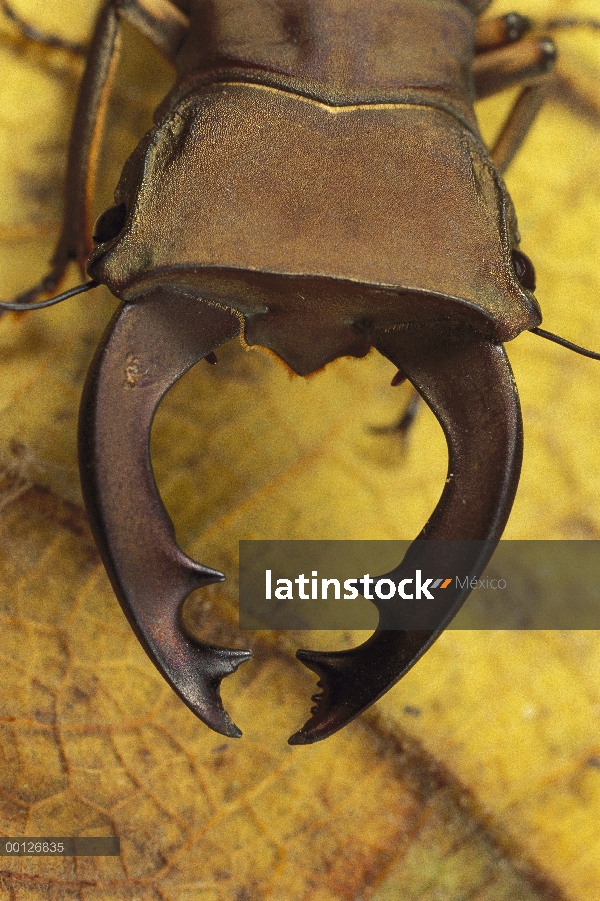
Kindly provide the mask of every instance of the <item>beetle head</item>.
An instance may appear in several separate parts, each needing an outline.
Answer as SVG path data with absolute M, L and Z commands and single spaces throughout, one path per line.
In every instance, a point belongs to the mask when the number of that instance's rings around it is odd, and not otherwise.
M 257 85 L 208 86 L 187 96 L 149 133 L 126 164 L 113 207 L 102 215 L 95 230 L 99 243 L 90 260 L 88 273 L 128 302 L 157 289 L 192 295 L 234 311 L 243 319 L 246 343 L 269 346 L 299 374 L 309 373 L 340 355 L 364 356 L 376 334 L 393 327 L 427 327 L 428 323 L 449 322 L 500 343 L 539 323 L 541 316 L 528 282 L 516 276 L 512 254 L 519 242 L 509 197 L 476 135 L 445 111 L 431 107 L 376 105 L 332 108 L 309 99 Z

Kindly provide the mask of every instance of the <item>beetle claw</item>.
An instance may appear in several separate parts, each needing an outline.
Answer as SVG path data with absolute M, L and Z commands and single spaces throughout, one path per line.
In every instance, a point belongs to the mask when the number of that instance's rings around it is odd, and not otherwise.
M 310 744 L 328 737 L 350 722 L 385 693 L 393 683 L 410 668 L 433 641 L 435 632 L 424 631 L 377 632 L 362 646 L 350 650 L 335 652 L 322 652 L 299 650 L 296 656 L 308 668 L 318 675 L 324 692 L 312 698 L 318 703 L 311 709 L 311 717 L 302 728 L 288 740 L 291 745 Z
M 297 651 L 297 659 L 317 674 L 323 690 L 306 724 L 288 740 L 294 745 L 307 744 L 329 737 L 370 706 L 400 679 L 416 662 L 449 623 L 470 592 L 469 583 L 483 572 L 504 529 L 518 484 L 522 451 L 521 413 L 510 367 L 502 347 L 478 338 L 453 341 L 432 334 L 417 345 L 413 336 L 398 330 L 384 333 L 376 346 L 406 374 L 434 412 L 444 430 L 449 448 L 449 474 L 436 510 L 398 567 L 384 577 L 396 582 L 413 577 L 417 568 L 453 577 L 452 582 L 432 604 L 396 606 L 378 602 L 380 617 L 378 629 L 367 642 L 354 649 L 336 652 Z
M 177 546 L 174 528 L 161 501 L 152 472 L 149 449 L 150 430 L 155 411 L 166 391 L 193 365 L 240 331 L 238 319 L 223 309 L 207 306 L 193 298 L 158 293 L 120 307 L 108 328 L 90 368 L 82 398 L 79 439 L 81 481 L 86 508 L 95 539 L 118 600 L 144 649 L 161 674 L 193 712 L 215 731 L 234 738 L 241 734 L 224 709 L 219 694 L 221 680 L 252 656 L 249 651 L 217 647 L 199 642 L 185 633 L 180 618 L 182 604 L 193 590 L 225 579 L 224 574 L 194 562 Z

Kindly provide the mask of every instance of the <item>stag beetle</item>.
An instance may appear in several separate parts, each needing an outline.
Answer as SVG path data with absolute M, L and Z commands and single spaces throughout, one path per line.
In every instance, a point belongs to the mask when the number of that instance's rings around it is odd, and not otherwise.
M 438 506 L 393 576 L 397 581 L 426 556 L 430 539 L 479 541 L 467 564 L 472 579 L 479 577 L 504 529 L 517 488 L 522 456 L 522 427 L 518 396 L 503 344 L 528 329 L 541 332 L 533 266 L 521 251 L 516 216 L 502 178 L 540 107 L 556 55 L 553 41 L 529 35 L 530 22 L 517 14 L 479 20 L 490 0 L 244 0 L 105 0 L 89 46 L 70 142 L 64 223 L 49 275 L 35 288 L 3 307 L 32 310 L 103 283 L 122 301 L 104 335 L 89 370 L 80 409 L 79 462 L 85 506 L 100 554 L 123 610 L 151 660 L 190 709 L 213 730 L 233 737 L 241 734 L 222 706 L 219 683 L 252 654 L 191 641 L 180 626 L 180 608 L 192 590 L 225 579 L 222 574 L 192 561 L 177 547 L 173 526 L 161 502 L 150 465 L 149 438 L 154 412 L 167 390 L 199 360 L 214 361 L 214 350 L 234 337 L 269 348 L 297 374 L 306 376 L 340 356 L 364 357 L 374 346 L 412 383 L 440 421 L 449 447 L 449 474 Z M 302 745 L 332 735 L 386 692 L 431 645 L 470 591 L 455 587 L 448 614 L 429 630 L 390 630 L 383 615 L 376 633 L 362 646 L 343 652 L 298 651 L 298 658 L 318 675 L 323 690 L 308 722 L 289 742 Z M 97 220 L 90 246 L 88 220 L 97 153 L 124 20 L 138 28 L 176 69 L 175 84 L 155 113 L 155 124 L 127 160 L 111 206 Z M 472 102 L 517 83 L 524 86 L 491 152 L 480 137 Z M 93 280 L 52 300 L 35 301 L 57 288 L 71 259 Z M 457 561 L 447 552 L 449 572 Z

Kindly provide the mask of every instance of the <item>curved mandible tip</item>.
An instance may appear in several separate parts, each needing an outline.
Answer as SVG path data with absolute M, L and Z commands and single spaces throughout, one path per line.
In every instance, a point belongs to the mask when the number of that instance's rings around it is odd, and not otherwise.
M 419 339 L 409 329 L 386 332 L 376 343 L 377 348 L 404 372 L 434 412 L 444 431 L 449 449 L 449 468 L 445 488 L 430 520 L 408 550 L 401 564 L 386 576 L 398 584 L 402 579 L 414 578 L 417 569 L 440 576 L 462 575 L 468 579 L 453 580 L 439 602 L 428 607 L 426 616 L 413 606 L 403 611 L 379 602 L 380 620 L 378 629 L 369 640 L 357 648 L 340 652 L 298 651 L 297 657 L 318 675 L 322 690 L 308 722 L 290 740 L 290 744 L 308 744 L 330 736 L 371 705 L 394 685 L 416 662 L 449 623 L 470 592 L 469 583 L 483 572 L 504 529 L 518 484 L 522 455 L 522 424 L 517 392 L 508 360 L 502 347 L 477 339 L 450 340 L 433 336 Z
M 241 734 L 224 709 L 219 694 L 220 681 L 251 656 L 249 651 L 222 648 L 193 641 L 182 629 L 180 614 L 183 602 L 192 590 L 224 579 L 223 574 L 195 563 L 178 548 L 172 523 L 162 503 L 153 477 L 149 447 L 150 431 L 155 411 L 165 393 L 190 367 L 240 331 L 239 320 L 225 310 L 209 306 L 194 298 L 159 292 L 120 307 L 108 327 L 89 369 L 80 410 L 79 443 L 80 472 L 85 505 L 96 542 L 119 602 L 147 654 L 170 685 L 199 718 L 216 731 L 235 738 Z

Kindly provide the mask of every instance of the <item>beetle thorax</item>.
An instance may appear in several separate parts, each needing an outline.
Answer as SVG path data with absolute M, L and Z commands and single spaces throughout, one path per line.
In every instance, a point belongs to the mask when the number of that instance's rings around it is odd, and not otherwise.
M 218 80 L 232 76 L 284 86 L 328 102 L 338 103 L 403 101 L 407 91 L 433 92 L 468 107 L 471 99 L 470 66 L 472 56 L 475 15 L 471 8 L 477 1 L 446 0 L 377 0 L 376 4 L 362 0 L 251 0 L 233 4 L 227 0 L 196 0 L 192 4 L 191 29 L 179 55 L 177 65 L 180 82 L 192 75 Z

